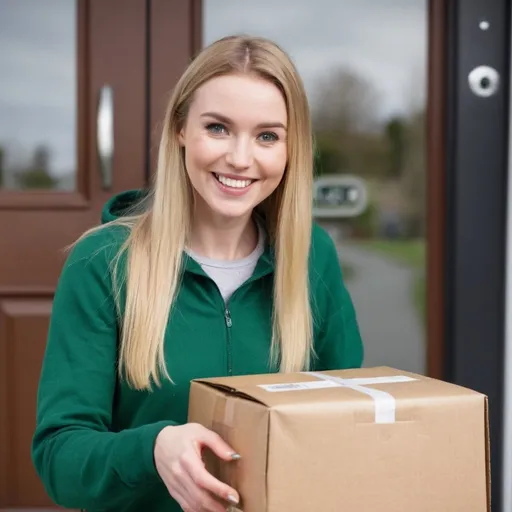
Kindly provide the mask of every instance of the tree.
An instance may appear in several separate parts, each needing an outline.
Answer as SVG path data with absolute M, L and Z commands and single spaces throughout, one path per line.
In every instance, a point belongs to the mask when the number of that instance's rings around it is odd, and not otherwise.
M 387 148 L 380 129 L 377 117 L 378 96 L 372 84 L 348 68 L 341 68 L 330 72 L 318 82 L 317 99 L 313 101 L 312 114 L 316 145 L 315 170 L 317 174 L 347 173 L 356 174 L 363 177 L 382 176 L 385 165 Z
M 389 146 L 389 167 L 388 174 L 393 177 L 398 177 L 401 175 L 403 167 L 406 147 L 406 133 L 407 129 L 403 119 L 396 117 L 388 122 L 385 129 L 386 136 Z
M 50 162 L 50 151 L 44 146 L 40 146 L 35 149 L 33 157 L 33 163 L 29 168 L 17 176 L 18 185 L 23 189 L 50 189 L 56 186 L 57 180 L 54 179 L 49 172 Z
M 374 130 L 377 124 L 376 114 L 379 100 L 377 93 L 373 85 L 355 72 L 347 68 L 340 68 L 331 72 L 318 82 L 318 94 L 313 109 L 313 122 L 315 130 L 343 133 L 365 132 Z
M 421 111 L 411 117 L 407 124 L 407 149 L 404 156 L 404 164 L 401 179 L 403 189 L 407 204 L 407 229 L 409 236 L 418 237 L 424 236 L 426 225 L 426 151 L 425 147 L 426 131 L 426 125 L 425 112 Z
M 315 174 L 318 176 L 329 174 L 334 174 L 342 172 L 347 172 L 349 166 L 347 157 L 337 145 L 332 142 L 329 138 L 323 137 L 320 135 L 315 138 L 314 149 L 314 164 Z

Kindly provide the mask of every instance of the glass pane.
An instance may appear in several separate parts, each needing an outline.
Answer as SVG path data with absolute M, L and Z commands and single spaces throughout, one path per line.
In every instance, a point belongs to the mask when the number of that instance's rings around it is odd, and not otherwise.
M 38 189 L 71 190 L 75 189 L 76 164 L 76 2 L 72 0 L 0 0 L 0 189 L 9 190 Z
M 315 197 L 319 207 L 346 202 L 357 189 L 351 191 L 335 183 L 341 176 L 345 180 L 355 178 L 363 183 L 367 196 L 367 207 L 355 216 L 345 209 L 335 216 L 318 218 L 338 244 L 346 281 L 355 303 L 366 348 L 365 366 L 388 365 L 425 374 L 425 242 L 426 198 L 425 133 L 427 0 L 320 0 L 314 1 L 262 0 L 255 2 L 204 0 L 203 36 L 205 45 L 226 35 L 243 33 L 268 37 L 280 44 L 293 58 L 305 82 L 312 110 L 318 152 L 316 166 L 317 184 L 321 176 L 327 183 L 319 187 Z

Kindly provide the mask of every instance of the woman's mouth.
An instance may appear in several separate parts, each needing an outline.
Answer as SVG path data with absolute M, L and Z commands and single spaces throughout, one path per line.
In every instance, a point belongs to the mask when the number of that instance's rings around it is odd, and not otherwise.
M 251 185 L 255 180 L 249 179 L 237 179 L 231 178 L 215 173 L 213 173 L 218 182 L 222 184 L 223 186 L 234 189 L 245 189 Z

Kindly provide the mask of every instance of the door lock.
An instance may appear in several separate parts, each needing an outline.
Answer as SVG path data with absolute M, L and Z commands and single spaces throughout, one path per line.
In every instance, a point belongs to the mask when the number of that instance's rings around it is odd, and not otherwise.
M 469 86 L 474 94 L 480 97 L 489 97 L 495 94 L 499 88 L 500 76 L 497 70 L 489 66 L 478 66 L 469 73 L 468 78 Z

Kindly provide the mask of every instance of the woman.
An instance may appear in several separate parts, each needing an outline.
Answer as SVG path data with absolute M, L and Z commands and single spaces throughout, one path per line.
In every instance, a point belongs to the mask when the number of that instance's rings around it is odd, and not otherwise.
M 150 192 L 127 192 L 113 198 L 104 208 L 103 225 L 85 234 L 75 245 L 64 268 L 56 292 L 39 392 L 36 430 L 33 443 L 33 462 L 52 499 L 62 506 L 92 511 L 220 511 L 239 500 L 238 493 L 206 472 L 200 453 L 207 447 L 226 461 L 240 458 L 218 435 L 198 425 L 186 424 L 190 381 L 197 377 L 358 367 L 362 364 L 362 344 L 352 303 L 342 280 L 337 251 L 327 234 L 312 223 L 312 137 L 309 112 L 303 85 L 288 57 L 275 44 L 259 38 L 229 37 L 212 44 L 195 59 L 178 82 L 165 117 L 155 182 Z

